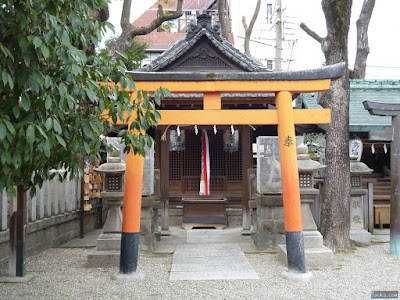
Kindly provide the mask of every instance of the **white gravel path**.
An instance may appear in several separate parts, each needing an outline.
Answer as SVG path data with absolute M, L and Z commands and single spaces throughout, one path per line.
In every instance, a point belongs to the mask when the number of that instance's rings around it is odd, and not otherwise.
M 0 284 L 0 299 L 197 299 L 332 299 L 371 299 L 370 292 L 376 290 L 400 290 L 400 257 L 388 254 L 389 243 L 378 243 L 365 248 L 356 248 L 353 253 L 343 253 L 335 254 L 335 267 L 314 270 L 315 280 L 308 283 L 295 283 L 282 279 L 279 275 L 286 268 L 277 260 L 277 255 L 260 253 L 254 254 L 246 254 L 248 260 L 260 278 L 259 280 L 226 280 L 204 281 L 170 281 L 169 277 L 172 263 L 172 255 L 155 255 L 141 253 L 138 270 L 146 275 L 145 279 L 140 282 L 121 283 L 111 280 L 112 275 L 118 272 L 117 268 L 105 269 L 89 269 L 85 268 L 88 253 L 93 249 L 59 248 L 50 249 L 36 256 L 28 258 L 27 269 L 28 273 L 35 275 L 34 279 L 26 284 Z

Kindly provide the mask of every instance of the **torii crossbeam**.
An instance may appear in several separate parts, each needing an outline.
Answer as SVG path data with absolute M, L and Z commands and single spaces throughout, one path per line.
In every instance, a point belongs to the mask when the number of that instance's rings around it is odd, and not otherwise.
M 294 124 L 325 124 L 330 123 L 330 109 L 305 109 L 293 110 L 292 103 L 292 93 L 301 93 L 318 92 L 328 90 L 331 80 L 341 77 L 346 64 L 342 63 L 315 70 L 288 72 L 229 73 L 223 72 L 219 73 L 161 72 L 156 73 L 144 72 L 130 72 L 137 89 L 152 92 L 161 87 L 166 88 L 172 93 L 204 93 L 203 110 L 159 110 L 161 118 L 157 125 L 278 125 L 278 134 L 280 157 L 285 228 L 288 264 L 289 271 L 302 274 L 307 273 L 305 262 L 298 170 L 297 163 L 295 131 Z M 121 246 L 120 273 L 134 277 L 137 265 L 140 223 L 143 158 L 130 152 L 127 156 Z M 249 109 L 243 110 L 229 110 L 221 109 L 221 93 L 276 93 L 275 103 L 278 110 Z

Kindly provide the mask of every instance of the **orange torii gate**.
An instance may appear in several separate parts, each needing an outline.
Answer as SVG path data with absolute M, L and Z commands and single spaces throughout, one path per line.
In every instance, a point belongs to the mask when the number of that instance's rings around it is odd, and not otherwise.
M 166 88 L 172 93 L 204 93 L 203 110 L 158 110 L 162 116 L 159 125 L 278 125 L 278 134 L 280 157 L 283 201 L 287 251 L 288 269 L 295 274 L 299 272 L 302 277 L 307 274 L 305 262 L 303 234 L 295 135 L 294 124 L 323 124 L 330 123 L 330 109 L 303 109 L 293 110 L 292 103 L 292 93 L 304 93 L 324 91 L 329 89 L 331 80 L 341 77 L 346 64 L 343 63 L 313 70 L 288 72 L 269 72 L 247 73 L 242 72 L 198 73 L 183 72 L 179 73 L 171 72 L 130 72 L 137 89 L 152 92 L 161 87 Z M 143 164 L 144 158 L 131 152 L 127 157 L 126 166 L 120 265 L 120 274 L 118 278 L 122 280 L 136 279 L 142 277 L 136 274 L 139 241 Z M 260 109 L 230 110 L 221 110 L 221 93 L 271 93 L 275 93 L 277 110 Z

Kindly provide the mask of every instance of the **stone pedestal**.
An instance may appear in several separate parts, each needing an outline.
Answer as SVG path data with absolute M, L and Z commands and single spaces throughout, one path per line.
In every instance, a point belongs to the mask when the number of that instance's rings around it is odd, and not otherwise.
M 285 242 L 285 233 L 283 211 L 283 206 L 282 195 L 267 195 L 257 194 L 255 202 L 257 206 L 256 213 L 256 231 L 252 233 L 252 237 L 257 248 L 257 249 L 270 252 L 275 252 L 277 245 Z
M 365 244 L 371 242 L 371 234 L 365 229 L 363 213 L 364 213 L 363 206 L 363 196 L 367 194 L 367 190 L 359 188 L 351 188 L 350 209 L 350 237 L 353 241 Z
M 325 267 L 333 266 L 333 253 L 330 249 L 323 245 L 323 238 L 321 234 L 318 230 L 313 218 L 311 210 L 311 205 L 316 196 L 319 194 L 319 190 L 315 189 L 304 189 L 300 191 L 303 228 L 303 232 L 306 264 L 308 268 Z M 286 245 L 278 245 L 278 253 L 280 261 L 286 264 L 287 262 L 286 254 L 287 256 Z
M 146 251 L 150 252 L 154 251 L 156 242 L 155 227 L 153 220 L 154 220 L 154 213 L 155 213 L 153 208 L 155 203 L 155 196 L 142 196 L 142 204 L 140 222 L 140 228 L 139 249 L 142 251 Z
M 367 194 L 368 190 L 362 188 L 362 177 L 363 175 L 372 173 L 373 170 L 369 168 L 366 164 L 359 161 L 361 154 L 356 157 L 351 157 L 350 164 L 351 181 L 350 202 L 350 239 L 358 243 L 367 244 L 371 242 L 371 234 L 365 229 L 364 218 L 363 201 L 363 197 Z M 361 142 L 359 141 L 355 140 L 355 142 Z M 356 153 L 351 152 L 352 155 Z M 356 149 L 362 148 L 362 146 Z

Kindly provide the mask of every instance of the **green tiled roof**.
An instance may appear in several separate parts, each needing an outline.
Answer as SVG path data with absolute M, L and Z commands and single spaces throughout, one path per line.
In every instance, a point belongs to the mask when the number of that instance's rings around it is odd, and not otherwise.
M 369 113 L 363 106 L 363 101 L 371 101 L 385 103 L 400 103 L 400 80 L 374 80 L 352 79 L 350 82 L 350 132 L 367 132 L 371 130 L 382 130 L 391 126 L 392 122 L 391 117 L 371 115 Z M 323 108 L 317 103 L 318 93 L 301 94 L 302 100 L 306 108 Z

